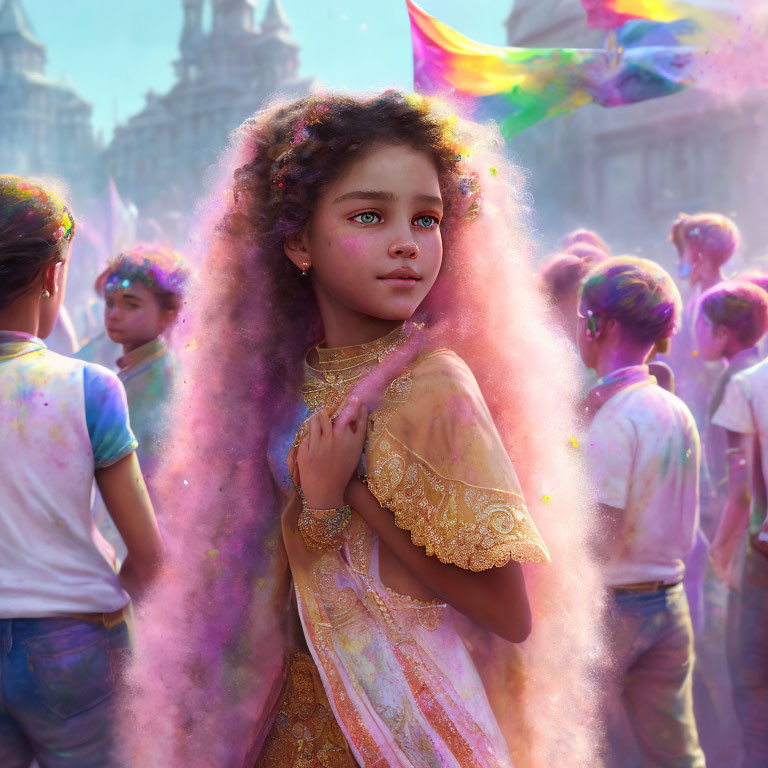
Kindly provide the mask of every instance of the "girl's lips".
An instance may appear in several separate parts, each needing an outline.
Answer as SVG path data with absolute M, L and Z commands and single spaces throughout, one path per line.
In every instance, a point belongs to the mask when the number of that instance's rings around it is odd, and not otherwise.
M 379 279 L 390 280 L 406 280 L 417 281 L 421 279 L 421 276 L 409 267 L 399 267 L 381 278 Z
M 401 288 L 410 287 L 417 285 L 421 278 L 398 278 L 384 277 L 379 279 L 380 281 L 392 286 Z

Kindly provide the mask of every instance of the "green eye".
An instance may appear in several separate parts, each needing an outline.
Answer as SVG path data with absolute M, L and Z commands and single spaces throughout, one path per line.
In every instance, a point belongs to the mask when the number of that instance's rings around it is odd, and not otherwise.
M 367 211 L 369 212 L 364 212 L 353 217 L 353 219 L 365 225 L 374 224 L 380 217 L 375 212 Z
M 429 215 L 424 215 L 426 216 L 421 216 L 414 220 L 414 224 L 419 227 L 428 228 L 438 224 L 438 221 L 436 217 Z

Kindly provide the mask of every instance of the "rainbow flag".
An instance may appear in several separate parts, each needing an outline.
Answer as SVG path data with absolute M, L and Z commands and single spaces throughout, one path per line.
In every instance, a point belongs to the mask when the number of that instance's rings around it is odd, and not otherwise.
M 634 103 L 675 93 L 690 82 L 689 68 L 695 50 L 684 46 L 660 44 L 658 25 L 639 24 L 627 25 L 626 34 L 619 34 L 615 50 L 589 49 L 533 49 L 491 46 L 473 41 L 425 12 L 410 0 L 406 0 L 411 24 L 414 61 L 414 87 L 419 93 L 451 95 L 475 120 L 494 119 L 498 121 L 503 135 L 507 138 L 544 119 L 572 111 L 591 102 L 607 107 Z
M 632 20 L 643 20 L 664 23 L 688 21 L 703 29 L 716 27 L 728 14 L 729 9 L 733 8 L 734 0 L 728 0 L 728 4 L 723 0 L 706 0 L 696 5 L 675 0 L 581 0 L 587 15 L 587 23 L 590 28 L 611 29 L 617 28 Z

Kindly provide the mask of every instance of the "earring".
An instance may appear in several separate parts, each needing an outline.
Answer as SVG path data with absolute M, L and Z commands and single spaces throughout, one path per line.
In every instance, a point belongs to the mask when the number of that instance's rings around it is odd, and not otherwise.
M 306 277 L 311 266 L 310 262 L 303 262 L 301 266 L 302 277 Z
M 44 289 L 41 294 L 41 297 L 45 299 L 51 298 L 50 297 L 51 295 L 48 289 Z

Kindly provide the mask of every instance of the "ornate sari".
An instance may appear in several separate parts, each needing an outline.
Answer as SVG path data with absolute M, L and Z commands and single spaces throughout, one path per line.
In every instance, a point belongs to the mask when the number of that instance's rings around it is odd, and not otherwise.
M 459 627 L 462 621 L 451 607 L 439 601 L 421 601 L 387 588 L 379 576 L 379 538 L 360 516 L 353 515 L 343 547 L 337 551 L 309 551 L 295 525 L 299 500 L 293 493 L 283 515 L 283 532 L 304 639 L 322 685 L 321 698 L 305 705 L 302 716 L 290 702 L 291 673 L 276 721 L 255 764 L 259 768 L 278 766 L 354 766 L 353 757 L 362 768 L 502 768 L 511 766 L 509 751 Z M 413 543 L 445 563 L 478 572 L 510 561 L 548 561 L 548 552 L 527 511 L 517 478 L 473 375 L 460 358 L 448 350 L 420 353 L 391 381 L 370 415 L 363 467 L 369 488 L 381 505 L 391 510 L 397 525 L 410 532 Z M 404 337 L 402 328 L 373 344 L 334 350 L 318 349 L 320 363 L 314 368 L 307 365 L 303 393 L 307 414 L 324 407 L 335 414 L 353 387 L 397 346 Z M 327 723 L 326 713 L 332 711 L 337 732 Z M 284 458 L 290 443 L 276 453 Z

